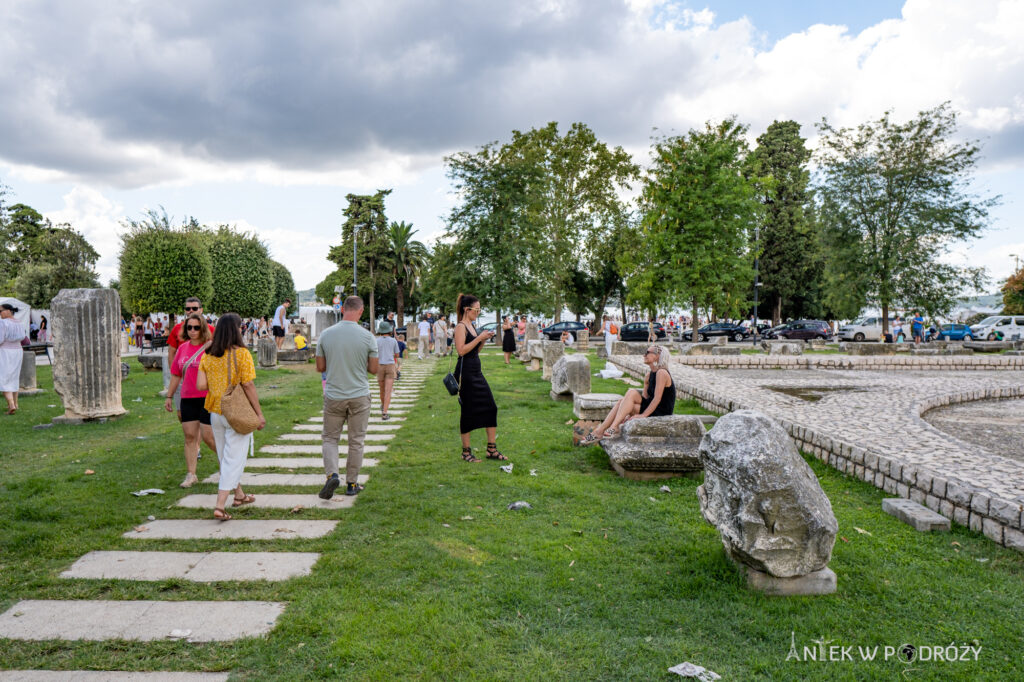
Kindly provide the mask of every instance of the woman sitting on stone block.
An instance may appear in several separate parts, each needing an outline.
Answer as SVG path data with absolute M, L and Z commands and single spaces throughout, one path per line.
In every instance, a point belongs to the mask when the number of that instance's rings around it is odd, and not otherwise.
M 605 438 L 615 437 L 622 424 L 630 420 L 655 416 L 664 416 L 673 414 L 676 395 L 675 387 L 668 369 L 669 351 L 665 346 L 651 345 L 644 354 L 644 361 L 650 369 L 645 381 L 644 390 L 629 389 L 623 398 L 619 400 L 611 410 L 605 420 L 581 441 L 580 445 L 591 445 Z

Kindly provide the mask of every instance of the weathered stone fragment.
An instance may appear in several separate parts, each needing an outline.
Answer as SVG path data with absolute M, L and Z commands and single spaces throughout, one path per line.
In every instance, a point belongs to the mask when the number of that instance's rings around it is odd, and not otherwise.
M 534 341 L 539 340 L 539 332 L 537 322 L 527 322 L 524 337 L 519 356 L 519 359 L 523 362 L 530 362 L 532 357 L 530 353 L 529 346 L 530 341 Z
M 696 415 L 671 415 L 632 420 L 624 424 L 618 437 L 602 440 L 601 445 L 607 454 L 613 467 L 621 476 L 635 480 L 651 480 L 699 473 L 702 468 L 698 448 L 705 433 L 703 422 Z
M 552 380 L 551 397 L 556 400 L 573 400 L 573 395 L 578 393 L 585 394 L 590 392 L 591 381 L 589 360 L 585 354 L 564 355 L 556 361 L 552 370 Z
M 547 380 L 551 380 L 555 362 L 565 354 L 565 345 L 559 341 L 541 341 L 541 348 L 543 357 L 542 378 Z
M 258 341 L 257 349 L 258 363 L 261 368 L 271 368 L 277 366 L 278 350 L 274 341 L 269 338 L 263 338 Z
M 800 342 L 784 341 L 763 341 L 761 344 L 762 348 L 770 355 L 802 355 L 804 344 Z
M 861 356 L 895 355 L 897 351 L 897 344 L 891 344 L 872 342 L 850 342 L 845 344 L 845 349 L 850 355 Z
M 51 301 L 51 323 L 53 328 L 54 348 L 53 378 L 55 390 L 63 399 L 65 414 L 53 420 L 59 423 L 79 423 L 83 421 L 117 416 L 126 413 L 121 400 L 120 359 L 118 350 L 121 318 L 120 297 L 115 289 L 64 289 Z
M 578 419 L 603 421 L 607 416 L 609 411 L 622 396 L 617 394 L 603 393 L 577 393 L 573 395 L 574 407 L 573 412 Z
M 33 395 L 44 392 L 38 387 L 36 370 L 35 353 L 30 351 L 23 352 L 22 362 L 19 379 L 19 390 L 18 392 L 20 396 Z
M 799 454 L 791 439 L 777 422 L 754 410 L 741 410 L 719 418 L 715 426 L 704 437 L 699 449 L 706 480 L 697 490 L 702 512 L 706 520 L 718 529 L 727 554 L 736 561 L 773 576 L 784 578 L 806 575 L 825 568 L 828 564 L 838 528 L 830 503 L 810 468 Z
M 719 348 L 718 344 L 708 343 L 691 343 L 684 353 L 690 356 L 699 356 L 712 355 L 715 349 Z
M 316 312 L 315 323 L 317 338 L 327 329 L 341 320 L 341 315 L 340 311 L 330 310 L 319 310 Z M 415 333 L 407 334 L 407 344 L 417 335 Z
M 590 333 L 589 329 L 581 329 L 575 334 L 576 338 L 576 349 L 580 351 L 585 351 L 589 350 L 589 343 Z
M 933 531 L 950 531 L 950 523 L 949 519 L 922 505 L 904 498 L 884 498 L 882 502 L 882 510 L 922 532 Z
M 711 350 L 711 355 L 716 356 L 739 356 L 741 353 L 741 348 L 737 346 L 714 345 Z

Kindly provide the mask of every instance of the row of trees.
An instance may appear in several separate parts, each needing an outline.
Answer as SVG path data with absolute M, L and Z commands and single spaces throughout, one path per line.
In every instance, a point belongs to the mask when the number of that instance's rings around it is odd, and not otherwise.
M 67 224 L 55 225 L 31 207 L 20 203 L 8 206 L 4 203 L 5 189 L 0 185 L 0 292 L 14 296 L 34 307 L 48 308 L 51 299 L 63 288 L 94 287 L 99 285 L 95 267 L 99 255 L 84 237 Z
M 175 227 L 166 212 L 150 210 L 143 219 L 124 221 L 119 260 L 119 280 L 111 284 L 119 289 L 123 307 L 128 311 L 142 313 L 179 311 L 185 297 L 196 296 L 203 300 L 205 311 L 215 313 L 235 312 L 245 317 L 269 316 L 284 298 L 298 301 L 292 276 L 285 266 L 271 259 L 266 245 L 255 236 L 228 226 L 204 227 L 191 217 Z
M 642 171 L 621 148 L 609 148 L 583 123 L 575 123 L 563 136 L 555 123 L 445 158 L 447 173 L 460 197 L 423 275 L 424 302 L 444 308 L 460 290 L 476 292 L 493 308 L 558 314 L 563 305 L 576 314 L 601 314 L 611 299 L 651 313 L 681 307 L 734 318 L 750 314 L 755 275 L 762 285 L 759 317 L 852 317 L 869 304 L 881 308 L 885 319 L 893 308 L 916 309 L 933 315 L 948 312 L 966 291 L 980 289 L 986 282 L 984 270 L 942 262 L 952 243 L 981 235 L 999 198 L 974 196 L 969 185 L 981 151 L 976 143 L 956 141 L 956 113 L 946 103 L 899 124 L 888 115 L 855 128 L 836 128 L 824 119 L 817 127 L 821 142 L 813 157 L 796 121 L 775 121 L 749 149 L 746 127 L 732 118 L 683 134 L 655 138 L 650 166 Z M 634 203 L 625 200 L 637 182 L 640 192 Z

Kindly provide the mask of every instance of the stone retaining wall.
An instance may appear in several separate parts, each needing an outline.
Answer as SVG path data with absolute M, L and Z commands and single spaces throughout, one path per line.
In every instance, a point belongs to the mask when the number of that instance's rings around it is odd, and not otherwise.
M 980 532 L 1001 545 L 1024 552 L 1024 494 L 1016 499 L 1001 499 L 985 489 L 957 480 L 924 467 L 908 464 L 888 455 L 834 438 L 786 419 L 777 419 L 800 449 L 842 472 L 872 484 L 890 494 L 916 501 L 959 524 Z M 1024 385 L 980 389 L 928 397 L 913 404 L 917 420 L 930 409 L 969 401 L 1019 398 L 1024 397 Z M 757 405 L 730 398 L 707 389 L 690 386 L 676 379 L 678 393 L 695 399 L 704 408 L 721 414 L 743 409 L 757 409 Z M 632 357 L 620 357 L 612 362 L 626 373 L 642 380 L 647 370 L 646 366 Z M 997 360 L 1001 358 L 953 357 L 941 358 L 939 365 L 948 368 L 952 365 L 961 370 L 973 368 L 953 364 L 958 361 Z M 907 367 L 902 362 L 892 367 L 871 365 L 870 369 L 939 369 L 939 367 Z M 980 369 L 1019 369 L 1023 366 L 994 365 L 974 368 Z M 860 360 L 915 360 L 919 358 L 856 358 Z M 795 367 L 786 362 L 786 368 L 799 369 L 799 362 L 808 358 L 772 358 L 799 361 Z M 695 360 L 731 360 L 736 358 L 695 357 Z M 754 365 L 766 369 L 773 365 Z M 964 448 L 972 448 L 970 444 L 962 443 Z
M 811 355 L 792 356 L 766 355 L 698 356 L 672 356 L 671 362 L 699 368 L 717 369 L 836 369 L 886 371 L 917 370 L 1024 370 L 1024 356 L 995 355 L 991 356 L 905 356 L 901 355 L 883 356 Z

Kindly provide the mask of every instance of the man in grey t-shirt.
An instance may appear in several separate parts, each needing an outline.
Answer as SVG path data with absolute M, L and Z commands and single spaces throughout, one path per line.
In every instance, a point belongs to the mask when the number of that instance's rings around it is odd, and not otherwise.
M 318 497 L 329 500 L 340 484 L 339 472 L 338 441 L 344 427 L 348 423 L 346 482 L 346 495 L 356 495 L 364 488 L 358 484 L 358 475 L 362 464 L 364 441 L 370 414 L 370 389 L 366 374 L 378 374 L 377 344 L 372 334 L 358 323 L 364 308 L 362 298 L 350 295 L 344 302 L 341 321 L 324 331 L 320 336 L 316 353 L 316 369 L 326 374 L 322 439 L 322 453 L 327 480 Z

